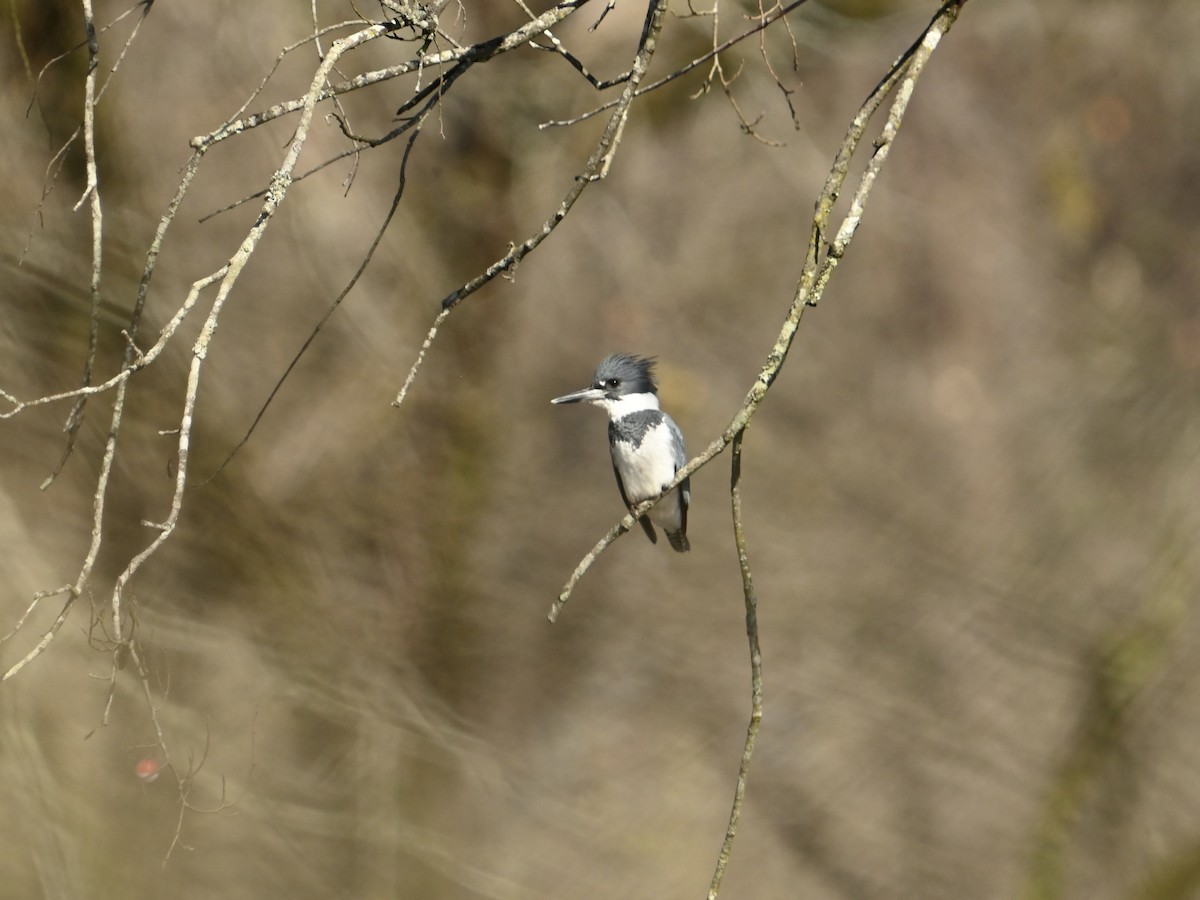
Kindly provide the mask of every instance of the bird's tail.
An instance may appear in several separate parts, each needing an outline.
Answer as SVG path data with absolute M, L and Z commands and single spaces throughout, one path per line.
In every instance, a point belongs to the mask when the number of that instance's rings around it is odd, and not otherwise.
M 682 553 L 690 550 L 690 544 L 685 533 L 682 531 L 665 531 L 667 537 L 671 547 L 676 551 Z

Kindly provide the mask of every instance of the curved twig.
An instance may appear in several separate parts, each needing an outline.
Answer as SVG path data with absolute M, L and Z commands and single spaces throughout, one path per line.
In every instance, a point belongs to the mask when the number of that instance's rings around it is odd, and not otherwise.
M 751 668 L 751 712 L 737 778 L 734 799 L 726 832 L 718 857 L 708 896 L 709 900 L 716 900 L 730 858 L 744 799 L 748 773 L 763 715 L 763 694 L 762 661 L 757 622 L 757 601 L 748 556 L 743 524 L 740 487 L 743 431 L 738 432 L 732 443 L 731 482 L 730 493 L 733 536 L 738 558 L 743 590 Z

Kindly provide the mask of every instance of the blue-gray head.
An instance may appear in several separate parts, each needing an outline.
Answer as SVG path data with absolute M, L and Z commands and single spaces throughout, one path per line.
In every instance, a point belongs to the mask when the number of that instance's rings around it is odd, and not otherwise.
M 553 399 L 554 404 L 585 402 L 600 406 L 611 413 L 618 411 L 626 412 L 635 409 L 658 408 L 657 385 L 654 373 L 654 360 L 623 353 L 614 353 L 603 359 L 597 367 L 591 385 L 587 388 Z

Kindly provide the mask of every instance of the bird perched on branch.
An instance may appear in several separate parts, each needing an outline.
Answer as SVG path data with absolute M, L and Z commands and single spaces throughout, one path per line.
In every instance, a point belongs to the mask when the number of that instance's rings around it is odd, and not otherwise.
M 608 435 L 614 471 L 623 501 L 630 511 L 643 501 L 660 495 L 687 460 L 681 431 L 671 417 L 660 409 L 653 359 L 618 353 L 607 357 L 598 365 L 590 387 L 553 399 L 552 404 L 586 402 L 604 409 L 609 418 Z M 638 521 L 652 543 L 658 543 L 653 523 L 663 529 L 672 548 L 679 553 L 691 549 L 686 535 L 688 509 L 690 501 L 690 479 L 686 478 Z

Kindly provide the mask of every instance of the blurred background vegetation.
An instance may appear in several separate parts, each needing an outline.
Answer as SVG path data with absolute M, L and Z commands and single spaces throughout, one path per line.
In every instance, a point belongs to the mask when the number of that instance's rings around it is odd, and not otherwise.
M 247 429 L 278 377 L 359 262 L 393 195 L 402 147 L 366 153 L 347 192 L 348 161 L 294 186 L 222 317 L 199 398 L 190 490 L 179 530 L 130 585 L 176 764 L 203 759 L 189 801 L 226 812 L 184 816 L 179 848 L 163 866 L 180 814 L 173 780 L 142 784 L 133 772 L 155 737 L 133 674 L 119 678 L 111 725 L 100 729 L 111 657 L 88 646 L 88 603 L 105 604 L 114 578 L 167 510 L 182 389 L 197 321 L 190 321 L 161 364 L 133 380 L 94 585 L 48 652 L 0 690 L 0 893 L 14 897 L 696 897 L 706 890 L 728 813 L 749 707 L 749 674 L 724 456 L 693 478 L 692 554 L 680 557 L 633 534 L 598 561 L 554 627 L 544 614 L 577 560 L 620 515 L 600 415 L 547 402 L 585 383 L 600 356 L 617 349 L 659 356 L 663 398 L 697 452 L 727 424 L 771 346 L 800 270 L 813 201 L 856 106 L 935 11 L 928 1 L 824 2 L 790 16 L 799 65 L 783 30 L 768 31 L 765 50 L 795 103 L 795 123 L 752 40 L 724 57 L 740 106 L 775 147 L 746 136 L 719 90 L 694 99 L 704 68 L 636 104 L 612 172 L 515 274 L 467 300 L 448 321 L 403 409 L 390 406 L 443 296 L 534 230 L 557 205 L 600 132 L 602 116 L 565 129 L 536 126 L 591 110 L 599 98 L 563 60 L 527 49 L 502 56 L 457 84 L 410 162 L 408 194 L 371 267 L 292 374 L 249 443 L 217 479 L 201 486 Z M 724 897 L 1179 898 L 1200 895 L 1200 636 L 1194 610 L 1200 571 L 1200 201 L 1196 192 L 1200 114 L 1200 6 L 1187 0 L 970 3 L 926 72 L 857 238 L 747 436 L 742 485 L 765 661 L 766 712 Z M 76 146 L 39 212 L 47 164 L 80 119 L 86 54 L 76 49 L 44 74 L 33 106 L 14 21 L 34 72 L 82 38 L 81 9 L 66 0 L 11 0 L 0 33 L 0 224 L 3 240 L 0 387 L 25 398 L 76 387 L 87 339 L 90 218 L 72 210 L 85 182 Z M 97 135 L 106 230 L 101 372 L 112 372 L 148 243 L 189 157 L 188 139 L 212 130 L 242 103 L 281 50 L 311 29 L 307 3 L 156 3 L 102 103 Z M 0 425 L 0 633 L 10 629 L 35 592 L 73 580 L 89 538 L 91 502 L 110 400 L 90 405 L 77 450 L 52 488 L 37 490 L 62 453 L 65 406 L 32 408 Z M 256 202 L 200 223 L 200 218 L 258 188 L 277 165 L 295 121 L 288 117 L 212 150 L 163 249 L 142 333 L 152 339 L 196 279 L 228 258 L 258 211 Z M 623 0 L 593 35 L 575 21 L 558 34 L 602 78 L 627 67 L 645 8 Z M 710 45 L 709 19 L 670 18 L 650 78 L 666 74 Z M 396 83 L 343 98 L 353 123 L 378 134 L 412 87 Z M 314 65 L 311 47 L 289 56 L 253 110 L 303 92 Z M 522 19 L 515 4 L 467 4 L 463 40 L 506 31 Z M 0 653 L 7 669 L 49 625 L 57 606 L 42 609 Z M 317 120 L 305 161 L 346 147 L 334 123 Z M 353 66 L 384 66 L 408 49 L 379 40 Z M 743 30 L 746 6 L 722 8 L 724 35 Z M 101 35 L 101 64 L 113 64 L 125 32 Z M 353 14 L 332 2 L 319 7 L 323 23 Z M 123 7 L 98 2 L 101 23 Z

